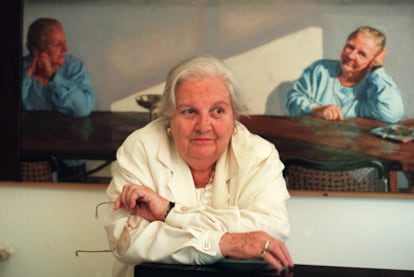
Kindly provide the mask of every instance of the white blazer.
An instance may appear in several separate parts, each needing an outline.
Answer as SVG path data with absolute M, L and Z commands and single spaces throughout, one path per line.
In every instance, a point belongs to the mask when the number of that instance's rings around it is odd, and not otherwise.
M 289 234 L 289 225 L 286 201 L 290 198 L 282 173 L 284 167 L 273 144 L 250 132 L 241 123 L 236 122 L 237 131 L 233 136 L 229 147 L 217 162 L 215 172 L 210 206 L 203 205 L 198 196 L 189 167 L 178 153 L 171 137 L 167 136 L 165 120 L 158 119 L 131 134 L 117 151 L 117 160 L 112 168 L 113 178 L 107 190 L 110 200 L 114 200 L 120 193 L 125 184 L 137 184 L 149 186 L 162 196 L 176 203 L 175 207 L 168 215 L 165 222 L 156 221 L 150 222 L 136 216 L 132 216 L 134 228 L 129 228 L 130 246 L 126 253 L 121 256 L 115 252 L 114 276 L 133 276 L 133 265 L 145 262 L 154 262 L 196 264 L 211 264 L 224 258 L 219 249 L 220 238 L 226 232 L 244 232 L 262 230 L 281 240 L 286 240 Z M 109 207 L 104 224 L 110 246 L 114 249 L 130 214 L 124 210 L 114 211 Z

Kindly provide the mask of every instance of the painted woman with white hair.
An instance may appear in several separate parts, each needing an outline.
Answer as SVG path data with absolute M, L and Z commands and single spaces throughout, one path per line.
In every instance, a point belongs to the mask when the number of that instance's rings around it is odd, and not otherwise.
M 386 122 L 395 122 L 401 119 L 404 113 L 404 105 L 400 91 L 390 75 L 385 71 L 384 64 L 387 51 L 385 35 L 381 31 L 369 26 L 363 26 L 358 28 L 349 35 L 342 50 L 339 60 L 322 59 L 315 62 L 305 69 L 301 77 L 293 83 L 292 88 L 288 91 L 286 107 L 291 116 L 312 116 L 329 120 L 340 120 L 353 117 L 365 117 L 372 118 Z

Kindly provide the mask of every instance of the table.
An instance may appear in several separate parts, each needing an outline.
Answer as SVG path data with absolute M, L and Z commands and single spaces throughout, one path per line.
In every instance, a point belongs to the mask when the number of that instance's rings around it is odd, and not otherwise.
M 414 172 L 414 142 L 409 142 L 403 143 L 384 139 L 376 136 L 370 133 L 371 129 L 389 124 L 384 122 L 367 118 L 352 118 L 341 121 L 328 121 L 311 117 L 270 116 L 258 115 L 240 118 L 241 122 L 252 131 L 264 137 L 273 142 L 279 151 L 282 160 L 291 157 L 301 157 L 312 160 L 328 161 L 343 160 L 352 160 L 375 157 L 382 161 L 388 169 L 389 177 L 389 186 L 391 192 L 398 192 L 398 188 L 397 171 Z M 414 127 L 414 119 L 408 119 L 398 123 L 405 125 Z
M 22 155 L 26 157 L 52 155 L 58 159 L 77 159 L 100 160 L 115 160 L 117 150 L 127 136 L 135 130 L 144 127 L 149 121 L 149 114 L 144 112 L 119 112 L 97 111 L 91 113 L 88 117 L 75 118 L 57 112 L 43 111 L 32 111 L 28 112 L 23 112 L 22 121 Z
M 176 277 L 208 277 L 212 276 L 217 277 L 231 276 L 244 277 L 259 277 L 278 276 L 301 277 L 319 277 L 323 276 L 344 277 L 354 276 L 365 277 L 405 277 L 414 276 L 414 271 L 402 270 L 375 269 L 325 266 L 305 265 L 297 265 L 292 269 L 288 271 L 284 271 L 279 274 L 276 270 L 272 270 L 267 267 L 258 267 L 246 268 L 237 264 L 233 266 L 224 266 L 221 264 L 216 264 L 204 266 L 184 265 L 175 265 L 151 263 L 146 263 L 135 266 L 135 276 L 149 276 L 156 277 L 161 276 Z
M 240 117 L 240 121 L 248 127 L 251 131 L 264 137 L 273 142 L 279 151 L 282 160 L 292 157 L 301 157 L 314 160 L 352 160 L 373 157 L 379 158 L 395 173 L 390 176 L 390 186 L 396 188 L 395 171 L 399 170 L 409 172 L 414 172 L 414 142 L 401 143 L 379 138 L 369 132 L 374 127 L 385 126 L 385 122 L 364 118 L 355 118 L 332 122 L 310 117 L 252 115 Z M 141 112 L 120 112 L 98 111 L 92 112 L 88 117 L 74 118 L 57 112 L 39 111 L 23 112 L 22 121 L 22 156 L 52 155 L 59 159 L 115 160 L 117 150 L 127 136 L 135 130 L 145 126 L 149 121 L 149 113 Z M 400 123 L 414 127 L 414 118 Z
M 353 118 L 340 121 L 328 121 L 311 117 L 268 116 L 256 115 L 255 116 L 243 117 L 240 120 L 247 128 L 256 133 L 264 136 L 273 141 L 280 152 L 281 157 L 304 156 L 313 159 L 329 160 L 335 158 L 332 154 L 342 154 L 345 158 L 348 154 L 350 158 L 357 157 L 376 157 L 389 163 L 390 169 L 414 172 L 414 142 L 410 142 L 402 143 L 380 138 L 370 133 L 371 128 L 383 126 L 388 123 L 366 118 Z M 410 119 L 400 123 L 410 126 L 414 126 L 414 119 Z

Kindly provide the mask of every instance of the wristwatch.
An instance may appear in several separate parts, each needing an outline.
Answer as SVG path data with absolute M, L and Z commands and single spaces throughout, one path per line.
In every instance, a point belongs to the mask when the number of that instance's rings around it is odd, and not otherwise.
M 175 206 L 175 202 L 169 201 L 169 206 L 164 217 L 164 219 L 167 217 L 170 212 Z

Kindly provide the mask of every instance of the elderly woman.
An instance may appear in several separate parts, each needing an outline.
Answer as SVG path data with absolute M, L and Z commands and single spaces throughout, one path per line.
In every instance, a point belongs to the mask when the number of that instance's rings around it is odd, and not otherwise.
M 384 34 L 377 29 L 367 26 L 362 26 L 349 35 L 341 53 L 339 61 L 323 59 L 315 62 L 306 69 L 301 77 L 294 83 L 287 96 L 286 107 L 290 115 L 297 116 L 304 116 L 309 115 L 329 120 L 340 120 L 351 117 L 368 117 L 387 122 L 396 122 L 403 116 L 404 108 L 401 93 L 391 77 L 387 74 L 383 66 L 385 61 L 386 51 L 386 42 Z
M 256 135 L 251 134 L 236 118 L 244 109 L 237 95 L 239 89 L 232 73 L 220 60 L 212 57 L 197 57 L 182 62 L 169 72 L 157 114 L 159 118 L 131 134 L 117 151 L 117 160 L 113 168 L 113 179 L 107 191 L 108 197 L 116 203 L 104 220 L 110 246 L 114 248 L 117 261 L 114 269 L 116 277 L 132 274 L 133 265 L 145 262 L 155 262 L 193 264 L 212 264 L 227 257 L 240 260 L 261 258 L 279 270 L 283 266 L 294 266 L 284 242 L 290 234 L 286 201 L 289 196 L 282 173 L 283 166 L 273 145 Z
M 30 54 L 23 57 L 22 105 L 25 110 L 51 110 L 56 111 L 76 117 L 87 116 L 92 110 L 96 101 L 96 97 L 95 92 L 85 65 L 82 61 L 67 53 L 68 51 L 65 34 L 62 25 L 58 20 L 51 18 L 39 18 L 30 25 L 27 36 L 27 48 Z
M 62 25 L 58 20 L 51 18 L 38 18 L 29 27 L 27 35 L 27 49 L 30 53 L 23 57 L 22 84 L 22 108 L 25 110 L 40 110 L 55 111 L 75 117 L 81 117 L 86 116 L 93 110 L 96 100 L 95 90 L 92 86 L 90 77 L 83 62 L 68 53 L 65 33 Z M 84 181 L 86 170 L 86 165 L 84 160 L 64 160 L 58 161 L 59 175 L 59 181 Z M 25 160 L 34 161 L 43 159 L 43 157 L 24 157 Z M 34 162 L 33 167 L 37 168 Z

